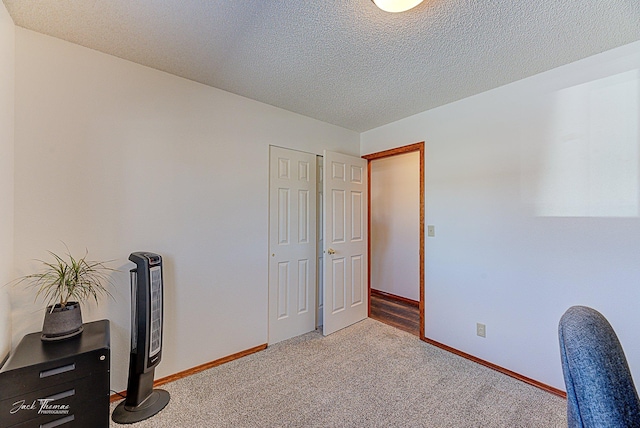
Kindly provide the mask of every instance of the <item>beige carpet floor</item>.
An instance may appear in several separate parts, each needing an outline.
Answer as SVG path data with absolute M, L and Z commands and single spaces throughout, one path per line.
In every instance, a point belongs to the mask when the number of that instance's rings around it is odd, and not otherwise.
M 325 338 L 316 331 L 276 344 L 263 351 L 163 386 L 172 396 L 167 407 L 153 418 L 127 426 L 148 428 L 205 427 L 445 427 L 537 428 L 566 427 L 566 401 L 558 397 L 422 342 L 416 337 L 369 318 Z M 124 427 L 111 421 L 111 427 Z

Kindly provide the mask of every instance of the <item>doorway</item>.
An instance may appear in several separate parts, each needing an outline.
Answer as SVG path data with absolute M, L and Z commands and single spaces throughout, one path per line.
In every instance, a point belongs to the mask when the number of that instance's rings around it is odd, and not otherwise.
M 418 335 L 424 341 L 424 176 L 424 142 L 362 156 L 368 161 L 369 195 L 368 205 L 369 219 L 369 275 L 369 316 L 371 316 L 372 302 L 376 305 L 384 304 L 388 308 L 400 310 L 399 316 L 411 316 L 416 312 L 411 307 L 417 300 L 418 318 Z M 404 196 L 408 202 L 417 199 L 411 206 L 409 215 L 406 220 L 395 218 L 396 222 L 402 224 L 402 230 L 388 226 L 393 222 L 385 220 L 385 216 L 404 216 L 402 210 L 398 211 L 398 203 L 403 204 L 402 188 L 402 179 L 412 181 L 408 187 L 411 195 Z M 400 181 L 396 183 L 396 188 L 382 189 L 371 189 L 378 184 L 374 181 L 376 176 L 384 183 L 393 186 L 389 181 L 397 181 L 397 172 L 408 167 L 415 170 L 402 172 Z M 415 234 L 403 239 L 402 233 Z M 380 267 L 380 272 L 375 272 L 376 266 Z M 396 167 L 396 176 L 384 174 L 393 174 Z M 372 196 L 378 199 L 372 202 Z M 417 240 L 413 238 L 417 232 Z M 419 193 L 416 199 L 415 191 Z M 387 262 L 387 267 L 381 266 Z M 406 241 L 409 245 L 402 245 Z

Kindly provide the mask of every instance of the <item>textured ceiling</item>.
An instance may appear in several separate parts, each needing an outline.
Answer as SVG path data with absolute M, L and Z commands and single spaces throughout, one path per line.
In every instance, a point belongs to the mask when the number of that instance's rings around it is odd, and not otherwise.
M 401 14 L 390 14 L 377 9 L 371 0 L 13 0 L 3 0 L 16 25 L 59 38 L 288 110 L 357 131 L 363 131 L 640 39 L 640 0 L 426 0 L 416 8 Z

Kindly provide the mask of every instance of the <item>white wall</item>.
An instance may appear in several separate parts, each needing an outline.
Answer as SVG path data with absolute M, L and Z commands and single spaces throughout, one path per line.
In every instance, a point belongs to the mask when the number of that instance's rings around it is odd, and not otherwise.
M 8 288 L 4 285 L 11 281 L 13 273 L 13 242 L 14 176 L 14 101 L 15 79 L 14 73 L 15 61 L 15 26 L 3 3 L 0 3 L 0 365 L 9 352 L 11 345 L 11 307 L 9 303 Z
M 370 161 L 371 179 L 371 207 L 370 243 L 371 249 L 371 288 L 417 301 L 420 299 L 419 281 L 420 213 L 420 152 L 412 152 Z
M 114 265 L 123 271 L 116 275 L 115 301 L 104 301 L 100 309 L 90 306 L 83 308 L 85 321 L 110 318 L 112 333 L 112 389 L 125 390 L 129 347 L 129 304 L 128 255 L 134 251 L 154 251 L 165 257 L 165 346 L 156 377 L 169 375 L 267 342 L 268 196 L 269 144 L 317 153 L 325 149 L 358 155 L 360 138 L 356 133 L 141 66 L 20 28 L 16 32 L 15 264 L 19 275 L 27 273 L 36 266 L 32 259 L 46 257 L 46 250 L 64 251 L 63 240 L 73 252 L 80 253 L 86 248 L 94 259 L 116 259 Z M 33 305 L 33 293 L 17 289 L 13 294 L 14 343 L 25 333 L 41 329 L 42 305 Z
M 425 140 L 426 222 L 436 226 L 436 237 L 426 239 L 425 308 L 426 336 L 435 340 L 553 386 L 564 389 L 557 338 L 557 322 L 570 305 L 581 304 L 595 307 L 609 319 L 621 340 L 636 379 L 640 382 L 640 343 L 637 332 L 640 321 L 640 268 L 639 167 L 640 42 L 634 43 L 361 134 L 361 153 L 366 154 Z M 486 323 L 487 339 L 476 336 L 476 322 Z

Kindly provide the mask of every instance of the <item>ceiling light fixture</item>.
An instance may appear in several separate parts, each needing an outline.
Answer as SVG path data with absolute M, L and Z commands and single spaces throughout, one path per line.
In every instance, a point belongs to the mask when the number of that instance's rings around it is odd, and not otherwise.
M 381 10 L 394 13 L 406 11 L 420 4 L 424 0 L 372 0 Z

